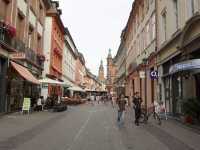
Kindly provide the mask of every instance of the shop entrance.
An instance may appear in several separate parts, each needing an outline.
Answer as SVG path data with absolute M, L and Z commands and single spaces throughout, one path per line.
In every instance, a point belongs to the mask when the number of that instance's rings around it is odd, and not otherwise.
M 196 90 L 196 96 L 199 100 L 200 98 L 200 73 L 196 74 L 195 76 Z
M 7 111 L 5 110 L 6 106 L 6 93 L 5 95 L 6 91 L 6 80 L 5 76 L 6 78 L 7 67 L 7 63 L 6 59 L 2 58 L 0 58 L 0 113 Z
M 177 75 L 174 75 L 172 78 L 172 94 L 173 98 L 172 103 L 172 107 L 173 115 L 178 116 L 176 115 L 180 115 L 182 111 L 181 110 L 182 91 L 182 77 Z

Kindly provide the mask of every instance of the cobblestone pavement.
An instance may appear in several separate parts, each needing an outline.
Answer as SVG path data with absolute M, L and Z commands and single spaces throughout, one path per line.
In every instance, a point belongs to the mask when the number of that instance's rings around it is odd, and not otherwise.
M 162 125 L 160 126 L 150 121 L 147 125 L 142 124 L 138 127 L 133 124 L 134 117 L 132 110 L 128 110 L 125 115 L 125 124 L 119 127 L 116 122 L 117 109 L 113 108 L 109 105 L 97 104 L 94 106 L 88 104 L 75 107 L 70 107 L 69 110 L 61 113 L 56 113 L 46 112 L 34 113 L 28 116 L 28 115 L 13 114 L 4 116 L 0 120 L 0 150 L 200 150 L 200 135 L 192 130 L 174 121 L 164 121 Z

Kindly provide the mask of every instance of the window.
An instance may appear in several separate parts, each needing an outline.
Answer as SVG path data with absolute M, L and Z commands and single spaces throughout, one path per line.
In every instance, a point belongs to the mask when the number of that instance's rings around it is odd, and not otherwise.
M 39 18 L 40 16 L 40 20 L 43 24 L 44 13 L 44 10 L 42 4 L 40 2 L 39 7 L 39 16 L 40 14 Z
M 28 38 L 28 47 L 31 48 L 32 48 L 33 42 L 33 29 L 30 25 L 29 27 Z
M 167 34 L 166 31 L 167 33 L 166 28 L 167 30 L 166 26 L 167 28 L 166 21 L 166 10 L 164 10 L 162 14 L 162 28 L 163 40 L 165 41 L 167 38 Z
M 38 35 L 37 38 L 37 45 L 38 43 L 37 48 L 38 52 L 40 52 L 41 54 L 42 50 L 42 39 L 40 35 Z
M 194 0 L 187 0 L 187 5 L 188 9 L 187 7 L 188 13 L 188 19 L 192 17 L 194 13 L 195 9 L 194 11 Z
M 176 25 L 175 24 L 177 30 L 178 28 L 178 1 L 177 0 L 173 0 L 174 13 L 175 17 L 175 23 Z
M 148 13 L 149 9 L 149 0 L 145 0 L 146 4 L 146 13 Z
M 8 14 L 9 13 L 8 10 L 9 3 L 5 1 L 2 1 L 1 3 L 2 5 L 0 11 L 0 19 L 2 17 L 3 20 L 7 20 Z
M 152 33 L 152 37 L 151 41 L 153 41 L 156 37 L 156 23 L 155 14 L 154 14 L 151 19 Z
M 149 22 L 146 26 L 146 37 L 147 47 L 150 43 L 150 29 Z
M 24 17 L 18 13 L 17 18 L 17 23 L 16 27 L 17 31 L 16 29 L 16 35 L 19 40 L 23 40 L 24 32 Z

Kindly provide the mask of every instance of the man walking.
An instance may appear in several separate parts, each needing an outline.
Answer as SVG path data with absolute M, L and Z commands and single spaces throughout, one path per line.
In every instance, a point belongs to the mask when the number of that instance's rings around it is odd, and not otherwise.
M 123 121 L 122 117 L 124 114 L 126 102 L 124 95 L 122 94 L 118 100 L 117 104 L 118 103 L 119 110 L 118 108 L 118 118 L 117 119 L 118 123 L 123 123 Z
M 141 105 L 142 101 L 140 95 L 139 97 L 139 92 L 136 92 L 133 97 L 133 107 L 135 111 L 135 123 L 138 127 L 139 125 L 139 120 L 141 113 Z

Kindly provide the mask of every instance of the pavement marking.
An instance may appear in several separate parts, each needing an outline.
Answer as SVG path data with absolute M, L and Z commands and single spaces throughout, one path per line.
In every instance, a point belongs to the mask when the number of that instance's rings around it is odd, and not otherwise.
M 67 149 L 67 150 L 71 150 L 78 139 L 83 132 L 86 127 L 88 123 L 91 118 L 92 114 L 92 113 L 91 111 L 87 119 L 84 124 L 83 124 L 78 132 L 73 140 L 73 141 L 70 147 L 68 148 Z

